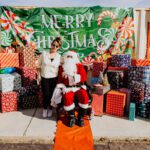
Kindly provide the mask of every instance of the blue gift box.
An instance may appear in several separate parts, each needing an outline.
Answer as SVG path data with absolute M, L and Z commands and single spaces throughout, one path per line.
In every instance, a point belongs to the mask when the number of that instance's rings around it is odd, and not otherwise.
M 99 82 L 99 78 L 95 77 L 91 77 L 91 83 L 92 87 L 93 85 L 98 83 Z
M 131 65 L 131 55 L 129 54 L 114 54 L 116 55 L 112 55 L 112 62 L 111 60 L 112 66 L 117 67 L 127 67 Z
M 150 81 L 150 66 L 145 66 L 141 67 L 137 66 L 139 67 L 135 66 L 131 66 L 129 67 L 128 76 L 129 82 L 131 82 L 133 80 L 138 81 L 142 81 L 146 83 L 149 83 Z

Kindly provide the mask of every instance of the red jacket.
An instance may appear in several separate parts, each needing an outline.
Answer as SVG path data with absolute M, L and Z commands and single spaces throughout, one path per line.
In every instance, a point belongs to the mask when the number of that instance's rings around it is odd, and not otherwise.
M 77 64 L 77 74 L 81 75 L 80 76 L 80 82 L 77 83 L 77 86 L 79 83 L 82 84 L 86 81 L 86 72 L 82 64 Z M 59 67 L 58 76 L 58 83 L 63 83 L 64 85 L 68 85 L 69 87 L 69 83 L 68 78 L 64 78 L 62 75 L 62 74 L 64 71 L 62 66 Z

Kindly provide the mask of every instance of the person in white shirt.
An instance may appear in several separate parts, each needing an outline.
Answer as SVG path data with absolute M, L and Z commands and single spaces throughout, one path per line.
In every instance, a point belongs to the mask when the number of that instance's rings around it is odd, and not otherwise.
M 42 116 L 45 118 L 47 117 L 51 117 L 52 115 L 52 106 L 50 106 L 52 95 L 56 85 L 57 84 L 58 70 L 60 63 L 61 59 L 61 55 L 58 52 L 58 51 L 62 44 L 61 38 L 60 37 L 56 37 L 51 44 L 51 47 L 49 52 L 45 51 L 42 53 L 38 61 L 37 77 L 37 81 L 40 83 L 41 81 L 41 85 L 43 94 L 43 112 Z

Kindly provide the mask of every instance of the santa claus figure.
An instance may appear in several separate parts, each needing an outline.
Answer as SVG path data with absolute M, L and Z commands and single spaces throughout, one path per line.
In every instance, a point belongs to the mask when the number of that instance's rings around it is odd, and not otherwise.
M 75 124 L 75 102 L 74 104 L 75 99 L 77 99 L 79 107 L 78 112 L 78 125 L 80 126 L 84 126 L 84 118 L 83 118 L 88 107 L 88 103 L 89 99 L 86 87 L 84 84 L 86 81 L 86 72 L 83 66 L 79 61 L 77 53 L 74 51 L 70 51 L 65 53 L 63 58 L 63 62 L 62 66 L 60 66 L 58 74 L 58 82 L 57 87 L 62 88 L 63 94 L 63 98 L 62 96 L 64 107 L 64 109 L 68 112 L 69 116 L 69 121 L 68 125 L 72 128 Z

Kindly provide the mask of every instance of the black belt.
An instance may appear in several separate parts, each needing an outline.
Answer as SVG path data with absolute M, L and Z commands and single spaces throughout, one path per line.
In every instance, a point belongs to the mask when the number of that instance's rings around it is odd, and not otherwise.
M 79 85 L 75 85 L 71 86 L 67 85 L 65 86 L 69 88 L 72 87 L 80 87 L 85 84 L 77 84 Z
M 72 86 L 66 85 L 67 88 L 78 87 L 82 87 L 77 85 Z

